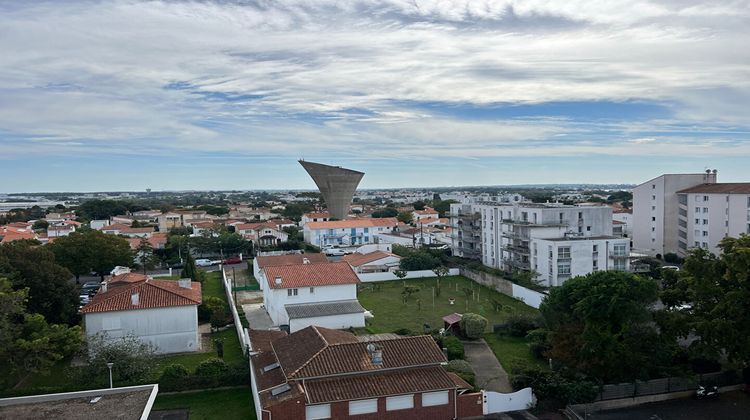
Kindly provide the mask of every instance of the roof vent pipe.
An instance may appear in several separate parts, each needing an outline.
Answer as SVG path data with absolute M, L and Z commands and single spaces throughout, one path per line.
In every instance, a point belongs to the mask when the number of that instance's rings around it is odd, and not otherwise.
M 132 305 L 139 305 L 139 293 L 137 292 L 135 292 L 131 294 L 131 301 Z

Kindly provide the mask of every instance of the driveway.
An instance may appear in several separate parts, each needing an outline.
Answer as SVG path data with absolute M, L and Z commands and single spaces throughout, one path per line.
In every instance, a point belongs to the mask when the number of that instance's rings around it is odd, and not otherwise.
M 511 393 L 513 390 L 510 384 L 508 375 L 499 362 L 490 348 L 483 339 L 475 341 L 464 341 L 465 360 L 471 364 L 476 376 L 476 386 L 487 391 L 491 391 L 503 393 Z
M 251 329 L 266 330 L 273 327 L 273 323 L 270 317 L 261 303 L 255 303 L 253 304 L 243 304 L 242 307 L 245 313 L 245 316 Z

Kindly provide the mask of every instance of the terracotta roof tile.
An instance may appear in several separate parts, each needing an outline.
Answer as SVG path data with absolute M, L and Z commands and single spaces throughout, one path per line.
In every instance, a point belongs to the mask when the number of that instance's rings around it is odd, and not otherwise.
M 319 286 L 354 284 L 361 282 L 348 263 L 340 261 L 338 262 L 313 263 L 294 265 L 275 266 L 265 267 L 263 270 L 268 283 L 269 287 L 274 289 Z
M 252 346 L 253 351 L 267 352 L 272 351 L 271 342 L 283 337 L 287 335 L 287 333 L 283 331 L 269 330 L 262 330 L 248 329 L 249 338 Z
M 342 257 L 341 260 L 345 261 L 354 267 L 358 267 L 365 264 L 385 258 L 390 257 L 397 257 L 396 255 L 381 251 L 377 250 L 372 252 L 364 254 L 359 253 L 355 253 Z
M 711 184 L 704 184 L 677 191 L 677 193 L 705 193 L 709 194 L 713 193 L 720 194 L 750 194 L 750 183 L 715 183 Z
M 441 366 L 431 366 L 374 373 L 362 375 L 352 375 L 304 381 L 308 402 L 312 404 L 370 398 L 385 396 L 454 389 L 456 384 Z
M 83 313 L 107 312 L 114 311 L 146 309 L 177 306 L 196 305 L 201 304 L 201 283 L 192 281 L 190 289 L 180 287 L 177 281 L 170 281 L 150 280 L 112 288 L 106 292 L 100 292 L 86 305 L 82 309 Z M 131 298 L 133 293 L 138 293 L 139 301 L 137 305 L 133 305 Z
M 256 257 L 258 266 L 260 269 L 272 266 L 295 265 L 303 265 L 304 259 L 308 259 L 312 263 L 327 263 L 328 260 L 324 254 L 318 253 L 307 253 L 305 254 L 290 254 L 274 256 L 260 256 Z

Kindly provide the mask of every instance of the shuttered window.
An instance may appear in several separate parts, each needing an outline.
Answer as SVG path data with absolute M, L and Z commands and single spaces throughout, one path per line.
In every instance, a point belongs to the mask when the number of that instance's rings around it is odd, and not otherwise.
M 386 402 L 386 410 L 391 411 L 405 409 L 409 409 L 414 407 L 413 394 L 408 395 L 390 397 L 387 397 Z
M 330 404 L 322 404 L 316 405 L 306 406 L 306 420 L 327 419 L 331 417 L 330 410 Z
M 370 399 L 366 400 L 350 401 L 349 404 L 349 415 L 354 415 L 372 413 L 376 413 L 378 410 L 377 399 Z
M 424 407 L 440 405 L 444 405 L 449 403 L 449 396 L 448 391 L 441 391 L 437 392 L 422 393 L 422 406 Z

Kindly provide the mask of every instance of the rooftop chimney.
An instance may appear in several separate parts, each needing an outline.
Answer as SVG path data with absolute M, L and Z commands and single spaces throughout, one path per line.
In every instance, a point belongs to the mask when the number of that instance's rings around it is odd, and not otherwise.
M 137 292 L 135 292 L 131 294 L 131 301 L 132 305 L 139 305 L 139 293 Z
M 383 366 L 383 354 L 382 349 L 378 348 L 375 344 L 369 343 L 366 348 L 370 355 L 372 364 L 376 366 Z
M 303 257 L 303 264 L 310 264 L 310 260 L 306 257 Z
M 103 293 L 107 292 L 108 288 L 108 282 L 106 281 L 101 283 L 101 290 L 99 290 Z
M 183 278 L 178 280 L 179 287 L 189 289 L 193 288 L 192 287 L 191 279 L 189 278 Z
M 275 280 L 275 284 L 277 285 L 281 285 L 282 283 L 282 278 L 280 277 L 276 277 Z

